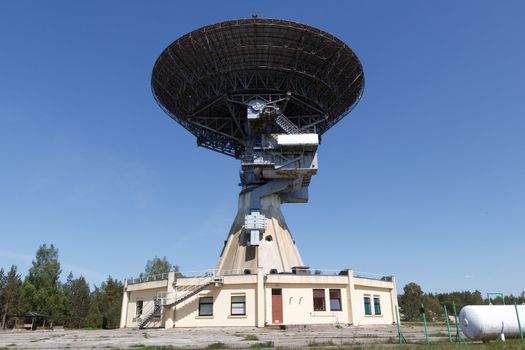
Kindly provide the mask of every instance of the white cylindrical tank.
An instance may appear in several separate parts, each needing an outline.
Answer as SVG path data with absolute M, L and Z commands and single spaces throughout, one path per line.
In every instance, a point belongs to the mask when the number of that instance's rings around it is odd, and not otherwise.
M 515 306 L 513 305 L 470 305 L 462 308 L 459 314 L 459 321 L 462 332 L 471 340 L 494 340 L 500 338 L 502 332 L 506 338 L 510 338 L 519 337 L 520 333 Z M 518 305 L 517 307 L 522 328 L 525 333 L 525 305 Z

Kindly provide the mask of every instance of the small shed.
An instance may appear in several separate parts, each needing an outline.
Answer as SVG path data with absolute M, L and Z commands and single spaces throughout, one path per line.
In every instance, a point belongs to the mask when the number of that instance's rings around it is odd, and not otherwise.
M 49 320 L 49 316 L 35 311 L 30 311 L 17 315 L 16 328 L 30 330 L 36 330 L 37 328 L 42 329 L 52 329 L 53 325 Z

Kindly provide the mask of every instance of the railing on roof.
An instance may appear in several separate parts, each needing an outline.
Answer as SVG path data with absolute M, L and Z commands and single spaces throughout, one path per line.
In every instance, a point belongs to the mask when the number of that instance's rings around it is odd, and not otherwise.
M 347 276 L 350 271 L 353 273 L 353 277 L 391 282 L 393 280 L 393 276 L 389 275 L 385 275 L 366 272 L 354 271 L 345 269 L 317 269 L 306 267 L 302 268 L 295 268 L 290 272 L 270 272 L 270 274 L 291 274 L 304 275 L 341 276 Z M 180 272 L 178 271 L 175 272 L 175 279 L 184 278 L 197 278 L 211 276 L 218 277 L 240 275 L 248 275 L 255 274 L 255 271 L 247 270 L 217 270 L 210 269 L 206 270 L 200 270 Z M 147 282 L 166 280 L 168 279 L 168 273 L 162 273 L 164 274 L 149 275 L 133 278 L 126 279 L 128 285 Z
M 292 272 L 287 272 L 286 274 L 308 275 L 331 276 L 348 276 L 349 271 L 352 271 L 352 276 L 356 278 L 362 278 L 374 280 L 385 281 L 391 282 L 393 280 L 393 276 L 387 275 L 364 272 L 355 271 L 347 269 L 322 269 L 305 267 L 303 268 L 294 268 Z
M 393 276 L 391 275 L 384 275 L 366 272 L 353 271 L 353 277 L 367 279 L 384 281 L 391 282 L 393 281 Z
M 140 276 L 137 278 L 129 278 L 124 280 L 126 281 L 128 285 L 141 283 L 148 282 L 157 281 L 168 280 L 168 274 L 170 273 L 163 273 L 161 274 L 160 274 Z
M 219 277 L 227 276 L 248 275 L 252 275 L 256 274 L 256 270 L 243 269 L 227 270 L 222 270 L 206 269 L 208 270 L 203 270 L 185 271 L 176 273 L 175 278 L 191 278 L 212 276 Z

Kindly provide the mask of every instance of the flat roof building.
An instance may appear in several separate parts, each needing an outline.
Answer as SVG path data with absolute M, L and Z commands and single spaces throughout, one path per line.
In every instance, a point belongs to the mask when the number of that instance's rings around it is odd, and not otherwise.
M 273 325 L 334 324 L 366 325 L 395 323 L 395 307 L 398 303 L 395 278 L 391 276 L 373 278 L 362 277 L 350 270 L 345 270 L 331 274 L 311 274 L 309 270 L 296 269 L 293 273 L 268 274 L 259 269 L 257 273 L 220 275 L 210 274 L 194 277 L 184 277 L 180 273 L 172 272 L 158 276 L 152 276 L 141 279 L 131 279 L 126 281 L 121 316 L 121 328 L 127 327 L 150 328 L 243 326 L 262 327 Z

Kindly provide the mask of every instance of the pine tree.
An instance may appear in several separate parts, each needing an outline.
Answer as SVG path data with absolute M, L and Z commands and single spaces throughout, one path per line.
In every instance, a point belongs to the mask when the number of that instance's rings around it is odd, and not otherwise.
M 7 277 L 3 268 L 0 268 L 0 310 L 3 310 L 5 305 L 5 289 L 6 285 Z
M 118 328 L 120 325 L 120 320 L 121 306 L 123 291 L 123 284 L 116 279 L 112 279 L 110 275 L 106 281 L 102 283 L 101 288 L 104 294 L 104 301 L 105 309 L 103 313 L 103 328 Z
M 61 324 L 64 320 L 64 311 L 65 298 L 62 292 L 59 280 L 61 271 L 60 264 L 58 260 L 58 250 L 52 245 L 48 248 L 45 243 L 38 248 L 34 261 L 22 286 L 22 305 L 25 311 L 36 311 L 48 315 L 55 324 Z
M 3 284 L 4 286 L 2 292 L 2 313 L 1 328 L 5 329 L 8 319 L 15 316 L 18 312 L 18 306 L 22 283 L 21 278 L 19 274 L 17 274 L 17 267 L 14 265 L 12 265 L 10 270 L 7 275 L 8 276 L 3 277 L 4 282 Z
M 118 328 L 120 325 L 120 318 L 123 289 L 123 283 L 109 276 L 106 281 L 101 284 L 100 288 L 95 287 L 91 294 L 90 303 L 90 308 L 89 313 L 86 318 L 86 326 L 94 328 Z
M 67 282 L 65 283 L 63 288 L 66 301 L 65 304 L 65 312 L 64 317 L 66 326 L 72 328 L 81 328 L 86 326 L 86 318 L 90 310 L 90 290 L 85 278 L 82 276 L 75 280 L 72 273 L 70 273 L 67 278 Z
M 85 326 L 89 328 L 102 328 L 102 321 L 103 317 L 101 309 L 102 299 L 102 295 L 99 288 L 95 285 L 93 290 L 90 295 L 90 306 L 88 314 L 85 319 Z

